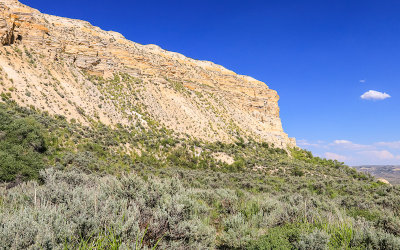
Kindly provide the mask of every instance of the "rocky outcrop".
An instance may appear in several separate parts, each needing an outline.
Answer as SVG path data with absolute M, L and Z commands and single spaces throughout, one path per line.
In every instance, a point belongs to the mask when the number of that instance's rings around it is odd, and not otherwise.
M 87 22 L 43 14 L 14 0 L 0 0 L 0 35 L 1 39 L 0 56 L 1 73 L 3 78 L 0 90 L 22 105 L 32 105 L 39 109 L 64 116 L 88 124 L 93 120 L 99 120 L 108 125 L 146 123 L 145 116 L 179 133 L 209 141 L 232 141 L 239 137 L 255 139 L 272 143 L 280 147 L 295 146 L 295 140 L 289 138 L 283 131 L 279 115 L 278 94 L 264 83 L 247 76 L 240 75 L 212 62 L 195 60 L 173 52 L 166 51 L 155 45 L 142 45 L 126 40 L 120 33 L 103 31 Z
M 389 185 L 390 185 L 390 182 L 383 178 L 378 178 L 377 181 L 381 183 L 383 183 Z

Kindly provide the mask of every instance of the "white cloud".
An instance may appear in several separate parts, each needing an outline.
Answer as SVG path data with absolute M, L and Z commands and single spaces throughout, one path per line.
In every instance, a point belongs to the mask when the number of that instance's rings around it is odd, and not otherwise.
M 330 152 L 327 152 L 326 151 L 325 156 L 328 159 L 337 160 L 341 162 L 343 162 L 349 159 L 345 156 Z
M 315 142 L 308 142 L 310 141 L 303 139 L 299 139 L 301 140 L 297 140 L 297 145 L 302 146 L 308 146 L 317 147 L 321 147 L 325 146 L 321 144 L 325 143 L 322 141 L 318 141 L 314 143 Z
M 308 141 L 304 139 L 299 139 L 301 140 L 297 140 L 297 144 L 301 146 L 307 146 L 311 145 Z
M 392 142 L 380 142 L 376 143 L 377 146 L 382 147 L 386 147 L 394 149 L 400 149 L 400 141 L 394 141 Z
M 366 144 L 358 144 L 352 141 L 344 139 L 340 139 L 329 142 L 325 141 L 311 141 L 302 139 L 304 140 L 298 140 L 298 146 L 311 151 L 317 156 L 329 159 L 334 159 L 345 163 L 351 166 L 364 165 L 400 165 L 400 140 L 373 142 Z
M 363 80 L 358 81 L 361 83 L 365 83 L 367 81 L 363 79 Z
M 378 91 L 372 90 L 368 90 L 370 91 L 366 92 L 362 95 L 361 96 L 362 99 L 369 100 L 382 100 L 392 97 L 389 94 L 380 92 Z
M 331 144 L 329 145 L 333 146 L 340 147 L 348 149 L 357 150 L 365 149 L 372 148 L 370 147 L 372 146 L 368 145 L 357 144 L 347 140 L 336 140 Z
M 329 150 L 329 143 L 326 142 L 321 140 L 314 141 L 310 141 L 305 139 L 300 139 L 296 141 L 297 145 L 302 148 L 305 149 L 316 152 L 317 151 L 319 151 L 323 149 Z M 320 154 L 317 156 L 321 156 L 324 154 Z
M 365 155 L 369 157 L 377 158 L 381 160 L 391 160 L 397 158 L 390 152 L 386 150 L 383 150 L 379 151 L 363 151 L 358 153 L 364 155 Z
M 347 145 L 352 144 L 352 142 L 347 140 L 336 140 L 335 139 L 334 144 L 338 144 L 339 145 L 343 144 Z

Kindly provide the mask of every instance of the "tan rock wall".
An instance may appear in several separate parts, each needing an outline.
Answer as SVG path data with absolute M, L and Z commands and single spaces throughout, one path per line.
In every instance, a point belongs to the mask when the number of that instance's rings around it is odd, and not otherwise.
M 238 136 L 270 142 L 282 147 L 295 145 L 294 139 L 290 139 L 283 131 L 279 116 L 278 97 L 277 92 L 268 88 L 266 84 L 247 76 L 242 76 L 211 62 L 195 60 L 174 52 L 166 51 L 155 45 L 142 45 L 126 40 L 121 34 L 114 32 L 106 32 L 83 21 L 47 15 L 12 0 L 0 0 L 0 29 L 1 47 L 0 64 L 4 80 L 0 91 L 7 92 L 11 87 L 16 89 L 10 94 L 20 105 L 31 105 L 54 114 L 59 114 L 89 124 L 90 119 L 98 119 L 107 124 L 128 124 L 142 121 L 141 116 L 143 112 L 167 127 L 183 134 L 210 141 L 232 141 Z M 116 84 L 109 79 L 122 72 L 141 81 L 134 84 L 121 81 Z M 106 79 L 102 85 L 87 76 L 89 75 Z

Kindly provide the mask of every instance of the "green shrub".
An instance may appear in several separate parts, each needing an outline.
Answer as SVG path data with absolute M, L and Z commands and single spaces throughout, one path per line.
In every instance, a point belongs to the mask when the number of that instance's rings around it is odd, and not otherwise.
M 298 177 L 304 176 L 305 172 L 304 174 L 304 171 L 297 166 L 292 170 L 292 174 L 295 176 L 299 176 Z
M 0 181 L 12 181 L 17 178 L 22 180 L 33 179 L 38 177 L 39 170 L 45 167 L 44 159 L 47 148 L 43 131 L 41 125 L 31 118 L 16 117 L 6 111 L 0 103 L 0 176 Z
M 297 248 L 301 250 L 323 250 L 328 249 L 329 235 L 325 232 L 318 229 L 315 229 L 312 233 L 306 234 L 302 234 L 299 241 L 297 245 Z
M 205 207 L 192 198 L 192 192 L 183 188 L 178 180 L 165 180 L 153 179 L 147 183 L 135 175 L 124 176 L 120 179 L 110 176 L 103 177 L 75 172 L 63 172 L 49 169 L 43 173 L 44 185 L 39 186 L 34 182 L 30 182 L 17 187 L 6 193 L 2 193 L 4 204 L 0 214 L 0 241 L 5 249 L 48 248 L 60 248 L 66 246 L 71 249 L 80 246 L 97 246 L 102 243 L 111 246 L 123 245 L 131 249 L 137 246 L 137 237 L 143 238 L 143 244 L 147 246 L 154 246 L 161 239 L 159 243 L 161 248 L 189 248 L 193 249 L 206 248 L 214 246 L 215 230 L 199 219 L 208 211 Z
M 301 228 L 294 224 L 290 225 L 281 226 L 269 229 L 267 234 L 261 237 L 255 241 L 250 243 L 247 249 L 256 250 L 276 250 L 274 249 L 283 250 L 290 249 L 294 248 L 293 243 L 297 242 L 300 236 Z

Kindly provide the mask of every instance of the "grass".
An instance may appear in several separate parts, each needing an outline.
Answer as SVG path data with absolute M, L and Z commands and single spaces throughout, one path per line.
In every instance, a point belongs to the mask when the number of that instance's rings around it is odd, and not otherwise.
M 0 241 L 9 248 L 48 247 L 74 249 L 88 249 L 155 248 L 282 249 L 308 249 L 312 246 L 330 249 L 398 249 L 400 237 L 400 188 L 377 182 L 372 176 L 361 173 L 339 162 L 315 157 L 309 152 L 298 149 L 282 150 L 271 145 L 246 138 L 239 138 L 234 144 L 212 143 L 181 137 L 155 123 L 147 127 L 137 124 L 113 128 L 94 122 L 88 128 L 76 122 L 68 123 L 63 116 L 53 117 L 32 109 L 21 108 L 10 100 L 0 104 L 0 153 L 4 156 L 0 162 L 0 178 L 4 185 L 0 189 L 1 194 L 0 219 Z M 213 159 L 214 152 L 225 153 L 236 160 L 232 165 Z M 5 186 L 15 186 L 6 191 Z M 120 75 L 114 81 L 124 77 Z

